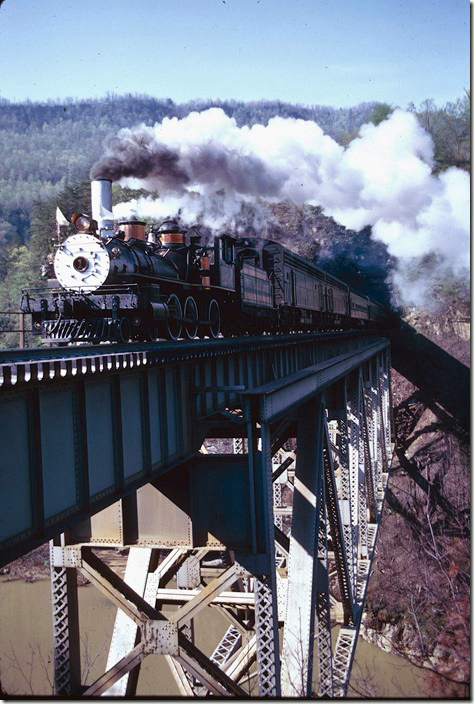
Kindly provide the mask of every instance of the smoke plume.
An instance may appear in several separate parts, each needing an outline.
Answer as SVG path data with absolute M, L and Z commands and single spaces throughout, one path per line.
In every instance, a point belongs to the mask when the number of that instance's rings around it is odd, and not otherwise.
M 424 304 L 434 278 L 451 275 L 467 278 L 469 269 L 469 177 L 465 172 L 452 168 L 438 176 L 433 175 L 433 147 L 431 139 L 412 114 L 398 109 L 379 125 L 363 125 L 357 138 L 345 149 L 326 135 L 316 123 L 298 119 L 275 117 L 267 124 L 240 127 L 220 109 L 212 108 L 200 113 L 192 113 L 183 119 L 167 118 L 153 127 L 142 125 L 132 129 L 123 129 L 107 143 L 104 156 L 93 168 L 91 176 L 119 180 L 125 185 L 159 191 L 160 198 L 142 198 L 116 207 L 115 214 L 120 217 L 136 214 L 156 218 L 178 215 L 188 225 L 198 220 L 215 231 L 225 228 L 243 229 L 250 213 L 253 227 L 265 230 L 265 211 L 262 204 L 289 200 L 297 205 L 308 204 L 317 206 L 343 226 L 358 231 L 370 225 L 373 238 L 382 242 L 399 262 L 395 279 L 401 301 L 408 304 Z M 423 261 L 429 254 L 435 263 L 423 270 Z M 416 276 L 412 275 L 418 261 L 421 266 Z

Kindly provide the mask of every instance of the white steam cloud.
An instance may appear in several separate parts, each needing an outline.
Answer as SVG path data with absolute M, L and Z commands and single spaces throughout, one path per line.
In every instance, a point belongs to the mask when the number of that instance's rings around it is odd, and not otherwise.
M 401 301 L 406 304 L 424 304 L 432 279 L 450 272 L 458 277 L 467 277 L 469 270 L 469 176 L 464 171 L 452 168 L 438 176 L 432 175 L 434 145 L 413 114 L 398 109 L 379 125 L 363 125 L 358 136 L 347 148 L 341 147 L 312 121 L 275 117 L 265 126 L 240 127 L 220 109 L 212 108 L 200 113 L 192 113 L 183 119 L 165 118 L 161 124 L 121 130 L 107 146 L 104 156 L 93 168 L 92 177 L 108 177 L 130 186 L 160 191 L 159 199 L 143 198 L 119 205 L 113 210 L 116 217 L 128 217 L 132 214 L 159 219 L 179 215 L 186 225 L 198 221 L 216 231 L 226 227 L 237 229 L 244 223 L 244 210 L 252 211 L 255 227 L 264 227 L 264 219 L 256 201 L 273 202 L 289 200 L 298 205 L 308 204 L 317 206 L 343 226 L 357 231 L 371 225 L 373 237 L 385 243 L 390 254 L 398 258 L 399 266 L 395 279 L 400 291 Z M 428 276 L 421 265 L 418 277 L 413 275 L 413 263 L 432 253 L 436 255 Z M 409 268 L 410 284 L 404 273 Z

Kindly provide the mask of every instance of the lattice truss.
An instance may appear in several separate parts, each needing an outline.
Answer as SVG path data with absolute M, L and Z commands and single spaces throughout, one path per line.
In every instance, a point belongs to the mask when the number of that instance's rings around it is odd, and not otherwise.
M 289 418 L 260 428 L 260 438 L 234 439 L 234 453 L 252 453 L 252 447 L 261 454 L 268 480 L 267 503 L 270 524 L 271 549 L 270 574 L 251 574 L 236 562 L 231 550 L 210 553 L 210 548 L 155 549 L 131 546 L 123 580 L 88 546 L 51 545 L 56 694 L 134 696 L 140 664 L 151 653 L 165 657 L 181 696 L 346 696 L 379 525 L 391 456 L 391 425 L 388 350 L 384 351 L 338 383 L 337 387 L 305 404 Z M 70 657 L 78 652 L 79 629 L 70 630 L 71 582 L 65 578 L 77 569 L 118 607 L 105 673 L 91 683 L 78 686 L 73 681 Z M 206 607 L 222 612 L 228 624 L 209 657 L 195 645 L 196 616 Z M 340 626 L 336 644 L 332 645 L 332 628 Z M 283 625 L 283 643 L 279 647 L 279 631 Z
M 278 630 L 275 626 L 276 601 L 273 578 L 259 578 L 244 570 L 229 551 L 212 551 L 208 548 L 159 550 L 141 547 L 130 548 L 123 580 L 89 546 L 75 545 L 58 547 L 51 545 L 54 632 L 56 651 L 56 693 L 90 696 L 134 696 L 140 664 L 148 654 L 159 654 L 165 657 L 180 694 L 184 696 L 246 696 L 263 693 L 269 696 L 276 693 L 277 665 L 274 656 L 275 645 L 278 641 Z M 66 571 L 79 571 L 118 607 L 105 672 L 92 683 L 74 688 L 70 676 L 70 657 L 73 647 L 78 651 L 79 632 L 75 632 L 76 642 L 71 644 L 71 634 L 67 628 L 69 616 L 67 587 L 64 578 Z M 227 618 L 228 625 L 210 656 L 205 655 L 195 644 L 195 618 L 206 606 L 219 611 Z M 234 450 L 242 454 L 246 448 L 246 443 L 236 442 Z
M 367 587 L 380 521 L 392 452 L 389 379 L 390 361 L 388 351 L 383 351 L 374 359 L 344 379 L 322 396 L 320 412 L 314 409 L 312 431 L 317 438 L 312 448 L 303 437 L 298 438 L 292 525 L 289 546 L 286 613 L 282 655 L 282 694 L 288 696 L 347 696 L 351 669 L 364 606 Z M 311 463 L 320 475 L 320 483 L 307 469 Z M 332 647 L 331 630 L 338 627 L 337 643 Z M 311 414 L 311 408 L 304 408 L 301 416 Z M 299 423 L 310 425 L 305 417 Z
M 52 548 L 55 574 L 67 566 L 76 568 L 118 607 L 105 673 L 94 682 L 82 688 L 84 696 L 131 696 L 136 685 L 136 677 L 130 678 L 131 671 L 135 675 L 142 660 L 149 654 L 162 654 L 167 660 L 182 696 L 204 696 L 209 693 L 219 696 L 248 696 L 248 692 L 239 682 L 255 663 L 257 656 L 255 630 L 255 594 L 248 588 L 255 580 L 224 552 L 207 567 L 206 558 L 209 549 L 159 551 L 139 547 L 130 549 L 125 575 L 123 580 L 87 546 L 67 547 L 59 551 Z M 194 643 L 194 617 L 209 604 L 225 614 L 230 624 L 209 658 Z M 55 600 L 56 684 L 57 693 L 71 693 L 67 667 L 70 644 L 61 626 L 68 618 L 67 595 L 63 587 L 61 601 Z M 261 609 L 265 621 L 267 610 L 265 604 Z M 170 589 L 169 581 L 177 583 Z M 52 583 L 58 585 L 58 575 Z M 152 568 L 158 557 L 159 565 Z
M 71 650 L 71 635 L 69 624 L 69 620 L 70 604 L 68 598 L 70 599 L 70 590 L 68 590 L 66 568 L 53 568 L 51 571 L 53 626 L 54 653 L 55 671 L 55 685 L 56 691 L 66 694 L 71 694 L 73 689 L 71 666 L 72 655 Z
M 370 571 L 380 522 L 392 453 L 389 374 L 390 366 L 389 351 L 384 351 L 344 381 L 339 403 L 327 408 L 326 439 L 324 450 L 324 466 L 328 520 L 327 542 L 328 552 L 319 550 L 319 560 L 324 554 L 337 580 L 338 600 L 329 595 L 333 605 L 331 617 L 332 623 L 341 623 L 332 658 L 332 669 L 327 665 L 328 655 L 321 652 L 320 657 L 319 695 L 347 696 L 351 669 L 361 621 Z M 333 500 L 333 491 L 338 500 Z

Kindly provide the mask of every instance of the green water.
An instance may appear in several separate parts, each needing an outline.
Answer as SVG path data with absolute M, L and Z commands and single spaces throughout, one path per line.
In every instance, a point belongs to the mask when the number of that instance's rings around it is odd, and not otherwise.
M 420 671 L 398 656 L 388 653 L 377 647 L 359 638 L 356 650 L 355 660 L 352 670 L 349 693 L 351 697 L 361 696 L 365 698 L 399 698 L 404 699 L 409 697 L 418 699 L 429 697 L 420 676 Z
M 0 674 L 2 686 L 5 692 L 12 695 L 51 695 L 53 670 L 52 659 L 52 630 L 50 584 L 47 580 L 33 583 L 17 582 L 0 582 Z M 401 659 L 359 639 L 351 683 L 351 696 L 365 696 L 399 698 L 426 696 L 416 670 Z M 79 588 L 79 610 L 80 614 L 82 678 L 83 683 L 92 683 L 105 669 L 108 647 L 115 616 L 115 607 L 92 586 Z M 143 661 L 138 684 L 137 695 L 167 696 L 179 694 L 164 657 L 150 655 Z M 226 620 L 216 609 L 204 609 L 196 619 L 196 644 L 209 655 L 228 625 Z

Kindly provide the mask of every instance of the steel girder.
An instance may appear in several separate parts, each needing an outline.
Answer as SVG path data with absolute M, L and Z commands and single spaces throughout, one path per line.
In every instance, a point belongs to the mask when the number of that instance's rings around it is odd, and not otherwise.
M 59 678 L 59 660 L 55 660 L 56 678 L 56 693 L 89 696 L 97 696 L 103 694 L 119 696 L 132 693 L 127 688 L 128 675 L 150 654 L 162 654 L 173 660 L 173 672 L 180 683 L 180 690 L 184 693 L 195 692 L 194 678 L 210 692 L 216 695 L 231 695 L 244 696 L 245 692 L 226 672 L 194 645 L 186 635 L 183 626 L 188 622 L 204 607 L 218 598 L 225 589 L 247 573 L 235 562 L 202 589 L 186 595 L 183 605 L 177 610 L 169 611 L 156 609 L 155 602 L 163 600 L 159 585 L 173 563 L 178 570 L 180 551 L 172 551 L 154 571 L 149 571 L 149 556 L 146 549 L 136 547 L 132 553 L 131 562 L 135 568 L 134 582 L 139 582 L 139 591 L 145 581 L 145 599 L 114 572 L 86 546 L 69 546 L 53 553 L 54 569 L 64 569 L 64 565 L 69 565 L 68 569 L 77 569 L 112 602 L 119 607 L 125 618 L 120 621 L 117 617 L 106 672 L 88 686 L 79 686 L 65 673 Z M 66 599 L 61 612 L 62 621 L 70 615 Z M 73 647 L 78 648 L 78 633 Z M 226 601 L 233 603 L 229 593 Z M 58 615 L 55 611 L 55 621 L 59 622 Z M 134 623 L 135 629 L 129 627 Z
M 275 380 L 282 379 L 311 365 L 370 346 L 375 334 L 346 333 L 228 339 L 142 345 L 111 345 L 0 352 L 0 491 L 4 506 L 0 520 L 0 566 L 93 515 L 190 458 L 197 452 L 216 414 L 241 406 L 241 393 Z M 235 416 L 234 436 L 245 434 L 245 425 Z M 122 535 L 127 544 L 133 536 Z

